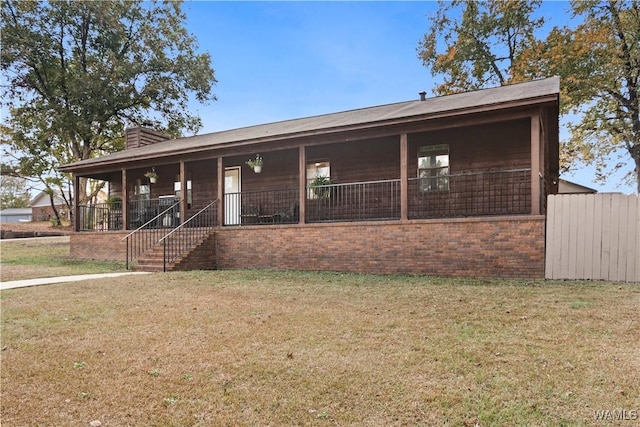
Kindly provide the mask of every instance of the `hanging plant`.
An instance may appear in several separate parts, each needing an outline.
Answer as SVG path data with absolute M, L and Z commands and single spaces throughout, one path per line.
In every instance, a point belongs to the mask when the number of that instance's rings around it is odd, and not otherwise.
M 263 163 L 263 158 L 259 155 L 261 154 L 257 154 L 255 158 L 256 159 L 250 159 L 245 163 L 256 173 L 260 173 Z
M 155 168 L 152 168 L 152 170 L 145 173 L 144 176 L 150 180 L 150 183 L 155 183 L 157 180 L 158 176 L 156 172 L 155 173 Z

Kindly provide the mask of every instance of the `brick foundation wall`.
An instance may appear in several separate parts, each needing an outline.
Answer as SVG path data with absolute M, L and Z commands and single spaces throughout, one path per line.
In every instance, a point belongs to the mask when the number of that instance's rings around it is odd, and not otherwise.
M 70 237 L 70 257 L 78 259 L 82 259 L 101 260 L 125 262 L 126 252 L 126 242 L 122 240 L 130 231 L 125 232 L 82 232 L 72 233 Z
M 516 216 L 510 217 L 434 220 L 418 220 L 403 224 L 383 222 L 324 224 L 297 226 L 238 227 L 224 228 L 217 232 L 218 269 L 261 268 L 303 270 L 320 270 L 385 274 L 399 273 L 457 277 L 514 278 L 544 278 L 545 221 L 543 216 Z
M 217 268 L 216 261 L 216 234 L 211 234 L 192 252 L 184 258 L 179 261 L 173 269 L 174 271 L 199 270 L 214 270 Z
M 383 274 L 401 273 L 456 277 L 513 278 L 544 278 L 545 224 L 544 216 L 513 216 L 507 217 L 447 219 L 439 220 L 414 220 L 407 223 L 393 222 L 373 222 L 267 226 L 224 227 L 215 232 L 215 238 L 206 243 L 208 253 L 220 269 L 260 268 L 300 270 L 318 270 Z M 124 260 L 126 247 L 122 238 L 127 234 L 119 232 L 102 233 L 74 233 L 71 237 L 71 257 L 85 259 Z M 204 260 L 193 260 L 199 264 Z

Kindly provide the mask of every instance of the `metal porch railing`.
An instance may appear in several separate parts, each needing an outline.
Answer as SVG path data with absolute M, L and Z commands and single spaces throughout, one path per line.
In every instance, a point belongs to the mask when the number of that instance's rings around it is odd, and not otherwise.
M 225 216 L 224 225 L 253 225 L 281 223 L 297 223 L 299 220 L 299 189 L 277 189 L 275 190 L 251 191 L 245 191 L 238 193 L 231 193 L 225 194 L 224 202 Z
M 122 230 L 122 201 L 110 202 L 84 205 L 78 205 L 78 231 L 111 231 Z
M 174 225 L 171 221 L 178 216 L 179 210 L 180 200 L 176 200 L 174 203 L 167 207 L 123 238 L 122 240 L 126 240 L 126 258 L 125 263 L 128 270 L 130 263 L 139 257 L 143 253 L 157 243 L 167 232 L 166 228 L 171 227 Z
M 163 271 L 167 271 L 167 265 L 179 257 L 209 234 L 218 225 L 217 216 L 218 198 L 192 216 L 186 221 L 159 239 L 158 243 L 163 244 Z
M 411 178 L 408 183 L 409 219 L 517 214 L 527 214 L 531 212 L 530 168 L 510 170 L 475 173 L 468 173 L 422 178 Z
M 386 180 L 312 186 L 307 186 L 307 222 L 346 221 L 387 220 L 400 218 L 400 179 Z

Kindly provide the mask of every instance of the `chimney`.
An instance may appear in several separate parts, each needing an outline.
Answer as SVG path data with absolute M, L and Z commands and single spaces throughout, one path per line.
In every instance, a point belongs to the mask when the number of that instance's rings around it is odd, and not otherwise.
M 128 128 L 125 132 L 125 141 L 126 149 L 131 149 L 153 144 L 170 139 L 169 136 L 157 131 L 144 127 L 138 126 L 136 127 Z
M 426 99 L 426 92 L 424 91 L 420 91 L 422 92 L 419 92 L 420 97 L 420 101 L 425 101 Z

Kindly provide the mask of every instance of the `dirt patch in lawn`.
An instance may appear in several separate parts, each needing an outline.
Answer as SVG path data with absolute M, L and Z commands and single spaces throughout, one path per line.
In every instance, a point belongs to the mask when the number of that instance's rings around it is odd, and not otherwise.
M 640 350 L 636 342 L 640 334 L 640 288 L 629 285 L 571 282 L 477 281 L 417 277 L 251 271 L 158 274 L 2 291 L 2 426 L 53 425 L 86 426 L 96 419 L 104 426 L 143 425 L 479 425 L 598 425 L 596 410 L 640 410 Z
M 72 230 L 70 224 L 66 223 L 59 227 L 54 227 L 50 221 L 43 221 L 41 222 L 29 222 L 7 223 L 2 223 L 0 226 L 0 238 L 3 239 L 24 238 L 50 236 L 60 236 L 69 235 Z

